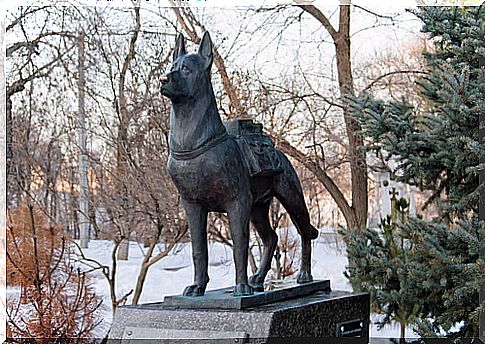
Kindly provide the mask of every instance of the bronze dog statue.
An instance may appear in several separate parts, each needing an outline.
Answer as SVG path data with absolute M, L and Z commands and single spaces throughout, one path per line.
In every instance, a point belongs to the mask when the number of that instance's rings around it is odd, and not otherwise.
M 236 271 L 236 283 L 232 294 L 236 296 L 253 294 L 253 289 L 262 290 L 265 277 L 271 266 L 271 262 L 277 243 L 277 235 L 271 228 L 268 215 L 271 200 L 276 197 L 288 212 L 302 239 L 302 251 L 301 266 L 297 279 L 298 283 L 312 282 L 311 267 L 311 240 L 318 236 L 318 231 L 311 225 L 301 186 L 295 171 L 289 161 L 272 143 L 252 121 L 234 121 L 224 125 L 219 114 L 211 82 L 211 67 L 213 60 L 213 49 L 210 35 L 205 31 L 197 53 L 186 54 L 184 35 L 178 36 L 171 70 L 161 77 L 161 93 L 172 101 L 170 120 L 168 171 L 178 190 L 187 216 L 192 245 L 194 270 L 194 284 L 185 288 L 183 294 L 187 296 L 200 296 L 204 294 L 208 281 L 207 212 L 227 212 L 233 244 L 233 255 Z M 253 224 L 264 244 L 263 257 L 258 271 L 248 280 L 247 272 L 249 241 L 249 220 Z M 275 168 L 265 169 L 260 167 L 267 162 Z M 250 145 L 257 146 L 258 152 L 254 149 Z

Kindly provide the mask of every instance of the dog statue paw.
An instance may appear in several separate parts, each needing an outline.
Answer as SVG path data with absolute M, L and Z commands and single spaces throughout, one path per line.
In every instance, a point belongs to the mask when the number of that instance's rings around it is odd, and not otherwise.
M 184 289 L 183 294 L 185 296 L 203 296 L 205 292 L 206 287 L 204 286 L 200 286 L 195 284 L 193 285 L 188 286 Z
M 255 274 L 249 278 L 249 285 L 256 291 L 260 292 L 264 291 L 264 286 L 263 284 L 264 280 L 264 276 L 258 273 Z
M 238 283 L 234 288 L 233 292 L 233 296 L 243 296 L 252 295 L 254 292 L 253 288 L 248 284 L 244 283 Z
M 298 275 L 297 276 L 297 283 L 308 283 L 313 281 L 313 278 L 310 272 L 306 271 L 300 271 Z

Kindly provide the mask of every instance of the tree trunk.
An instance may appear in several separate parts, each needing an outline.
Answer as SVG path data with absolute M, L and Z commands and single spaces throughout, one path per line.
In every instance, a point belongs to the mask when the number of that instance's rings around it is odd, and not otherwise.
M 120 244 L 117 254 L 117 259 L 120 260 L 128 260 L 129 254 L 129 235 L 127 235 L 122 241 Z M 125 235 L 127 234 L 126 232 Z
M 85 89 L 84 66 L 84 32 L 81 31 L 78 38 L 78 71 L 79 75 L 78 84 L 79 109 L 78 120 L 79 146 L 79 183 L 80 187 L 79 198 L 80 242 L 81 248 L 88 248 L 89 238 L 89 225 L 88 190 L 87 167 L 86 144 L 85 117 Z
M 257 266 L 255 258 L 251 249 L 249 249 L 248 253 L 248 257 L 251 270 L 253 274 L 256 273 L 257 269 Z
M 131 62 L 135 56 L 135 45 L 141 28 L 140 7 L 134 7 L 135 17 L 135 28 L 129 43 L 128 52 L 124 60 L 120 76 L 118 92 L 118 98 L 116 104 L 116 110 L 120 119 L 118 130 L 117 143 L 117 169 L 119 174 L 118 189 L 118 195 L 122 198 L 119 205 L 122 210 L 128 209 L 130 196 L 128 191 L 129 179 L 129 170 L 128 157 L 130 153 L 129 148 L 128 129 L 132 116 L 131 112 L 127 109 L 127 100 L 125 92 L 125 85 L 128 69 Z M 124 221 L 125 215 L 120 218 L 122 234 L 125 238 L 120 246 L 117 257 L 121 260 L 128 260 L 129 243 L 131 226 L 131 221 Z
M 355 215 L 348 225 L 349 229 L 354 230 L 359 230 L 365 227 L 367 223 L 368 203 L 367 167 L 366 156 L 359 148 L 363 146 L 363 137 L 357 134 L 361 129 L 357 121 L 352 115 L 348 106 L 344 106 L 344 117 L 349 145 L 349 151 L 351 167 L 352 210 Z M 350 35 L 350 5 L 340 5 L 339 32 L 339 36 L 335 42 L 339 87 L 341 99 L 349 95 L 354 95 L 352 71 L 351 66 Z
M 5 175 L 6 181 L 6 185 L 7 207 L 11 204 L 11 199 L 8 187 L 9 187 L 9 178 L 12 173 L 11 170 L 11 166 L 13 154 L 12 149 L 12 103 L 10 98 L 7 94 L 6 99 L 6 177 Z
M 282 268 L 280 258 L 281 260 L 281 255 L 279 246 L 276 246 L 274 258 L 276 263 L 276 280 L 280 280 L 282 277 Z
M 139 275 L 138 274 L 135 290 L 132 301 L 133 306 L 134 305 L 138 304 L 143 288 L 149 268 L 156 263 L 168 255 L 177 243 L 185 236 L 186 230 L 181 233 L 170 242 L 166 244 L 164 250 L 154 257 L 152 258 L 153 253 L 158 243 L 163 229 L 163 226 L 158 218 L 157 233 L 149 247 L 142 263 Z
M 137 305 L 141 296 L 142 289 L 145 282 L 149 267 L 152 266 L 146 262 L 141 265 L 141 266 L 136 285 L 132 301 L 132 305 Z
M 344 118 L 349 146 L 348 150 L 351 173 L 351 187 L 352 193 L 350 205 L 339 188 L 317 164 L 308 160 L 306 156 L 297 160 L 304 161 L 308 161 L 304 165 L 316 174 L 317 179 L 323 184 L 337 204 L 345 219 L 349 230 L 357 231 L 367 226 L 368 196 L 366 155 L 358 149 L 363 145 L 363 138 L 357 133 L 361 128 L 344 102 Z M 346 5 L 340 5 L 339 14 L 339 24 L 338 31 L 334 28 L 328 19 L 319 9 L 312 5 L 298 5 L 304 10 L 317 19 L 328 32 L 332 38 L 335 46 L 340 97 L 344 100 L 346 96 L 350 95 L 354 95 L 351 61 L 350 40 L 350 4 Z

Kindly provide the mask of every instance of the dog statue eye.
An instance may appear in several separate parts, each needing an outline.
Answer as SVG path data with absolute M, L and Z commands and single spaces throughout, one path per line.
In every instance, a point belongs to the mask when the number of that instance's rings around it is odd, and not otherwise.
M 190 71 L 190 70 L 186 65 L 182 65 L 181 70 L 186 73 L 189 73 Z

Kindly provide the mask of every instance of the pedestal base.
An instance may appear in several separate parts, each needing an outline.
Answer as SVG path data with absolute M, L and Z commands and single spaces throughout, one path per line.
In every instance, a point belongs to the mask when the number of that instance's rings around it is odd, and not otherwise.
M 266 290 L 261 292 L 254 291 L 254 294 L 245 296 L 233 296 L 233 287 L 221 288 L 222 289 L 208 290 L 203 296 L 193 297 L 180 295 L 166 296 L 163 302 L 163 307 L 172 307 L 182 309 L 244 309 L 301 297 L 321 291 L 330 292 L 330 280 L 317 280 L 299 285 L 295 280 L 284 280 L 286 281 L 271 282 L 266 285 Z
M 170 343 L 181 342 L 200 343 L 207 341 L 221 343 L 261 343 L 270 338 L 325 337 L 356 337 L 369 338 L 369 295 L 365 293 L 352 293 L 341 291 L 317 291 L 312 294 L 292 299 L 241 309 L 184 309 L 168 306 L 163 303 L 157 303 L 135 306 L 125 306 L 117 308 L 109 337 L 111 343 L 119 341 L 123 343 L 139 340 L 150 340 L 150 343 Z

